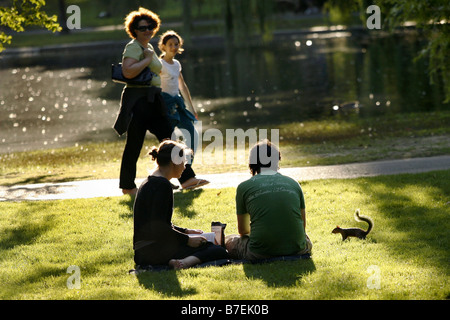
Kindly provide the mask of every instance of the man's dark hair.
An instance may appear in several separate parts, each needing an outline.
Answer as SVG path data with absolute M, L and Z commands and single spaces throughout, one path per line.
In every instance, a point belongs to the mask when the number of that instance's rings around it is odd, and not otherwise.
M 249 161 L 249 168 L 251 172 L 252 176 L 261 173 L 261 168 L 269 168 L 274 171 L 277 171 L 278 167 L 279 160 L 281 160 L 281 154 L 277 146 L 276 146 L 266 139 L 260 142 L 259 142 L 250 150 Z

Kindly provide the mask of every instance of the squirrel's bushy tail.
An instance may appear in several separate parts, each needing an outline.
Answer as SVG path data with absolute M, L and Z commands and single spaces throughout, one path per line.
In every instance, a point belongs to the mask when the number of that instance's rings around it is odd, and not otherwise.
M 368 224 L 368 228 L 366 232 L 366 236 L 372 229 L 374 224 L 372 220 L 368 217 L 366 216 L 360 215 L 360 209 L 356 209 L 355 214 L 355 220 L 361 222 L 367 222 Z

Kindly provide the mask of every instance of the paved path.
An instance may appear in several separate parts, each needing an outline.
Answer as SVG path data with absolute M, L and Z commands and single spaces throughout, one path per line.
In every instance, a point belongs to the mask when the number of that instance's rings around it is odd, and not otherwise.
M 417 158 L 401 160 L 392 160 L 350 164 L 293 168 L 282 168 L 280 172 L 297 180 L 302 181 L 320 179 L 342 179 L 383 175 L 426 172 L 429 171 L 450 169 L 450 155 L 425 158 Z M 48 200 L 84 198 L 123 196 L 118 186 L 118 179 L 105 179 L 100 180 L 77 181 L 60 183 L 49 183 L 25 185 L 17 185 L 9 187 L 0 186 L 0 201 L 41 200 Z M 241 182 L 249 178 L 250 174 L 247 171 L 221 174 L 200 175 L 198 176 L 207 179 L 212 183 L 202 188 L 214 188 L 235 187 Z M 139 179 L 136 181 L 138 186 L 143 179 Z

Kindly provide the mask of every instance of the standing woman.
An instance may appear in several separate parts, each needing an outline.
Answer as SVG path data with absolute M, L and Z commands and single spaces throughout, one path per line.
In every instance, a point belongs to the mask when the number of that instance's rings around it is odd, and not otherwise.
M 119 114 L 113 127 L 120 136 L 127 131 L 127 139 L 122 158 L 119 186 L 124 194 L 135 194 L 137 190 L 135 182 L 137 163 L 147 130 L 154 134 L 159 141 L 170 137 L 172 132 L 170 124 L 165 113 L 165 107 L 161 95 L 161 80 L 159 75 L 162 67 L 158 58 L 149 42 L 159 29 L 160 21 L 158 15 L 144 8 L 139 8 L 139 10 L 130 12 L 125 19 L 125 30 L 132 39 L 125 47 L 122 59 L 122 67 L 123 75 L 127 78 L 133 78 L 148 67 L 155 74 L 149 86 L 127 84 L 123 89 Z
M 132 39 L 126 46 L 123 53 L 122 64 L 123 75 L 127 78 L 134 78 L 147 67 L 155 74 L 149 86 L 127 84 L 122 92 L 121 103 L 119 114 L 113 127 L 120 136 L 127 131 L 127 139 L 122 158 L 120 173 L 120 182 L 119 186 L 124 194 L 135 194 L 137 190 L 135 182 L 137 165 L 147 130 L 154 134 L 159 141 L 170 138 L 173 131 L 166 114 L 166 109 L 161 94 L 161 82 L 160 73 L 162 66 L 160 61 L 155 53 L 150 41 L 159 29 L 161 21 L 155 13 L 142 7 L 137 11 L 133 11 L 128 14 L 125 20 L 125 30 Z M 184 175 L 196 181 L 195 174 L 189 167 Z
M 173 192 L 170 179 L 180 177 L 185 168 L 187 153 L 189 149 L 183 144 L 169 140 L 165 140 L 160 144 L 159 148 L 153 147 L 150 153 L 152 159 L 156 160 L 157 166 L 153 173 L 143 182 L 137 193 L 134 206 L 134 226 L 133 245 L 135 254 L 134 258 L 136 265 L 142 266 L 153 265 L 168 265 L 175 269 L 187 268 L 203 262 L 228 258 L 228 253 L 224 248 L 209 242 L 201 235 L 203 231 L 196 229 L 188 229 L 175 226 L 171 222 L 173 211 Z

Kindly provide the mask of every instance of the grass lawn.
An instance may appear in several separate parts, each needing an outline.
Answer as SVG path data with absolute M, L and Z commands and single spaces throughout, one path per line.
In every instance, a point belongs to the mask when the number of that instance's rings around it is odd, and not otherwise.
M 354 119 L 317 120 L 274 125 L 279 131 L 283 167 L 298 167 L 320 165 L 328 165 L 355 162 L 432 156 L 450 154 L 450 128 L 447 124 L 450 120 L 450 112 L 446 111 L 404 114 Z M 56 149 L 45 149 L 26 152 L 0 153 L 0 185 L 8 185 L 93 179 L 118 178 L 125 140 L 123 136 L 115 141 L 80 143 L 75 146 Z M 237 144 L 233 147 L 224 149 L 222 162 L 216 161 L 211 165 L 212 158 L 207 158 L 210 153 L 206 152 L 200 157 L 198 152 L 193 167 L 197 174 L 220 173 L 234 171 L 248 171 L 247 163 L 248 145 Z M 138 164 L 137 177 L 145 177 L 152 165 L 148 153 L 151 146 L 159 144 L 151 134 L 146 140 Z M 234 150 L 236 159 L 231 163 L 227 163 L 226 159 L 228 150 Z M 203 149 L 210 148 L 211 141 L 203 141 Z
M 127 271 L 133 268 L 132 236 L 133 232 L 132 201 L 129 196 L 75 200 L 29 202 L 0 202 L 0 284 L 0 300 L 37 299 L 179 299 L 193 300 L 202 299 L 272 299 L 279 300 L 318 299 L 445 299 L 450 296 L 449 271 L 449 218 L 450 170 L 437 172 L 341 180 L 322 180 L 301 182 L 307 205 L 307 231 L 314 244 L 312 259 L 293 262 L 277 262 L 260 265 L 234 265 L 173 271 L 149 272 L 138 275 L 129 275 Z M 217 190 L 209 189 L 175 193 L 175 211 L 173 222 L 180 226 L 209 230 L 211 220 L 227 223 L 226 234 L 236 233 L 234 206 L 235 188 Z M 335 226 L 367 228 L 365 224 L 354 221 L 353 214 L 356 207 L 375 221 L 375 227 L 366 240 L 352 239 L 343 243 L 339 235 L 330 233 Z M 66 272 L 71 265 L 80 269 L 80 288 L 68 289 L 67 282 L 74 274 Z

